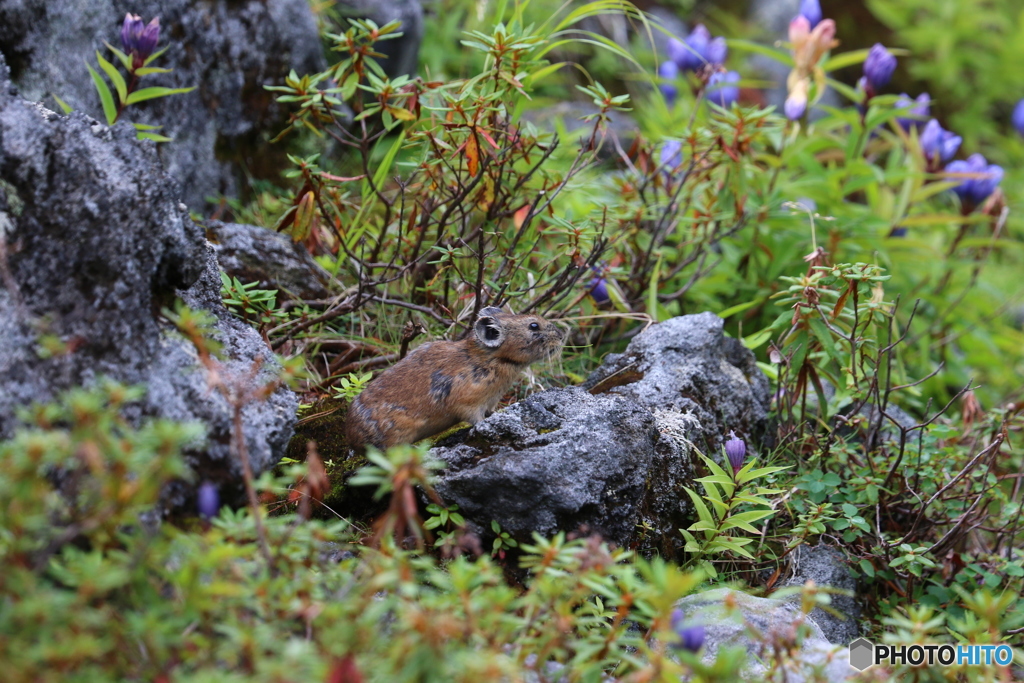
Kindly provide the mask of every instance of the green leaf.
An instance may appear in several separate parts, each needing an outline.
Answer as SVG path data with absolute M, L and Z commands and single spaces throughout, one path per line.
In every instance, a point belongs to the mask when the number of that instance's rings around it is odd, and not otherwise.
M 660 272 L 662 264 L 662 255 L 659 254 L 651 276 L 648 288 L 647 303 L 647 313 L 657 321 L 659 320 L 658 311 L 658 283 L 660 276 Z
M 52 95 L 53 98 L 65 114 L 70 114 L 73 110 L 73 108 L 60 98 L 56 95 Z
M 821 67 L 823 71 L 829 72 L 862 63 L 866 58 L 870 50 L 868 49 L 850 51 L 841 53 L 828 59 Z
M 127 86 L 123 77 L 113 64 L 103 58 L 97 49 L 96 56 L 100 66 L 110 79 L 114 85 L 119 97 L 121 103 L 125 102 L 127 95 Z
M 136 134 L 137 139 L 142 140 L 152 140 L 156 142 L 169 142 L 173 140 L 172 138 L 152 132 L 138 131 Z
M 757 535 L 761 532 L 750 524 L 774 515 L 774 510 L 769 509 L 767 510 L 757 510 L 744 512 L 732 515 L 724 522 L 720 528 L 724 530 L 737 527 Z
M 770 326 L 762 330 L 742 338 L 742 342 L 745 347 L 751 350 L 757 349 L 770 339 L 773 331 L 771 326 Z M 785 315 L 789 316 L 788 311 Z
M 734 314 L 742 312 L 760 304 L 763 301 L 758 299 L 735 305 L 719 312 L 717 315 L 722 318 L 727 318 Z
M 762 55 L 788 66 L 792 67 L 796 64 L 791 54 L 785 51 L 758 43 L 750 41 L 738 39 L 730 39 L 726 41 L 729 48 L 734 50 L 750 52 Z
M 118 49 L 105 40 L 104 43 L 115 55 L 123 65 L 127 71 L 131 72 L 132 63 L 132 59 L 129 55 Z
M 127 98 L 126 104 L 130 105 L 147 100 L 177 94 L 181 94 L 190 92 L 196 89 L 194 86 L 193 87 L 183 88 L 149 87 L 130 93 Z
M 101 102 L 108 125 L 112 125 L 115 121 L 117 116 L 117 112 L 112 93 L 107 85 L 100 75 L 86 62 L 87 68 L 93 81 L 101 101 Z
M 169 73 L 173 71 L 172 69 L 163 68 L 155 67 L 143 67 L 136 70 L 135 74 L 140 77 L 147 76 L 152 74 L 163 73 Z
M 698 514 L 700 520 L 712 525 L 716 524 L 714 518 L 702 499 L 697 493 L 686 487 L 684 488 L 693 502 Z M 710 540 L 714 535 L 714 531 L 705 531 L 705 539 Z
M 170 46 L 167 46 L 158 51 L 154 53 L 144 61 L 143 66 L 148 66 L 152 62 L 164 54 Z

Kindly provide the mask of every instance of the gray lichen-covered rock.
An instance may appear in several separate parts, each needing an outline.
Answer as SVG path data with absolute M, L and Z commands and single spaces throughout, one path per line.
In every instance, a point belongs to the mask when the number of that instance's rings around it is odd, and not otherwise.
M 789 683 L 820 681 L 839 683 L 857 674 L 850 664 L 847 648 L 829 643 L 819 626 L 811 616 L 803 617 L 798 608 L 786 601 L 755 597 L 725 587 L 685 597 L 675 605 L 683 614 L 684 624 L 703 624 L 706 634 L 702 655 L 705 662 L 713 662 L 722 646 L 743 647 L 749 657 L 741 680 L 761 681 L 768 668 L 757 658 L 765 658 L 779 652 L 785 652 L 785 680 Z M 798 639 L 797 624 L 805 630 Z M 789 646 L 798 641 L 801 645 L 794 649 Z M 780 646 L 773 653 L 771 645 Z M 751 638 L 750 630 L 759 635 Z
M 721 319 L 709 313 L 671 319 L 641 332 L 622 354 L 610 356 L 582 387 L 540 392 L 439 443 L 432 452 L 450 465 L 440 476 L 438 491 L 448 503 L 457 503 L 468 519 L 485 528 L 492 519 L 521 539 L 535 531 L 545 535 L 587 527 L 615 543 L 646 551 L 656 549 L 669 556 L 679 553 L 684 540 L 678 530 L 691 524 L 692 505 L 683 487 L 692 487 L 694 447 L 713 452 L 728 430 L 761 439 L 767 428 L 768 384 L 749 351 L 723 335 Z
M 263 86 L 282 83 L 291 68 L 300 74 L 321 71 L 325 67 L 315 19 L 306 0 L 0 0 L 0 51 L 6 55 L 23 96 L 55 108 L 54 94 L 76 109 L 98 117 L 103 109 L 84 65 L 85 60 L 96 66 L 95 50 L 100 50 L 113 60 L 102 41 L 118 46 L 120 25 L 127 12 L 161 20 L 161 46 L 169 47 L 158 63 L 174 72 L 147 77 L 144 84 L 171 87 L 199 87 L 190 93 L 141 103 L 130 108 L 126 114 L 132 121 L 163 126 L 161 132 L 175 139 L 160 150 L 166 170 L 182 184 L 183 201 L 196 210 L 204 205 L 206 197 L 220 193 L 235 195 L 243 182 L 242 167 L 256 177 L 276 178 L 284 162 L 283 151 L 267 143 L 280 127 L 285 113 Z
M 831 607 L 843 617 L 837 616 L 820 608 L 815 608 L 811 615 L 831 643 L 847 645 L 861 635 L 857 620 L 862 610 L 855 598 L 856 582 L 849 570 L 843 554 L 838 549 L 822 544 L 817 546 L 800 546 L 790 556 L 794 575 L 783 585 L 792 586 L 802 586 L 808 581 L 813 581 L 816 586 L 837 589 L 840 593 L 830 594 Z
M 148 387 L 146 398 L 126 414 L 132 420 L 153 416 L 201 422 L 206 426 L 206 439 L 190 450 L 190 460 L 200 477 L 237 488 L 240 466 L 229 452 L 231 414 L 223 398 L 209 391 L 207 373 L 197 361 L 196 351 L 159 312 L 173 303 L 178 290 L 190 305 L 214 313 L 231 370 L 248 369 L 258 357 L 265 363 L 254 382 L 265 382 L 275 374 L 273 356 L 256 332 L 230 316 L 219 301 L 220 282 L 212 252 L 180 201 L 177 184 L 162 171 L 153 143 L 136 142 L 133 129 L 124 123 L 110 129 L 79 113 L 64 118 L 13 95 L 6 83 L 0 83 L 0 233 L 8 267 L 0 272 L 0 439 L 11 435 L 17 407 L 52 400 L 59 391 L 104 377 Z M 294 419 L 296 399 L 288 389 L 278 389 L 267 402 L 247 406 L 242 416 L 253 468 L 260 472 L 275 463 L 284 452 Z M 168 494 L 167 505 L 176 506 L 187 501 L 191 489 L 183 486 Z M 62 343 L 64 351 L 45 353 L 41 340 L 48 337 Z
M 692 417 L 691 427 L 686 430 L 686 438 L 705 453 L 717 453 L 728 431 L 760 443 L 767 435 L 770 387 L 767 379 L 757 366 L 753 354 L 738 340 L 724 337 L 722 319 L 710 312 L 673 318 L 652 326 L 635 337 L 622 354 L 610 354 L 582 386 L 596 393 L 606 392 L 629 397 L 648 408 L 675 412 Z
M 456 503 L 468 518 L 483 526 L 494 520 L 513 535 L 528 538 L 532 531 L 548 537 L 561 530 L 572 531 L 582 529 L 602 534 L 607 540 L 623 545 L 635 543 L 638 525 L 651 505 L 652 482 L 658 480 L 674 452 L 671 443 L 663 443 L 652 414 L 632 401 L 616 396 L 593 396 L 578 388 L 564 388 L 537 393 L 481 422 L 440 442 L 431 452 L 449 465 L 440 475 L 436 490 L 447 503 Z M 686 510 L 680 506 L 685 493 L 676 494 L 675 520 L 680 519 Z M 685 470 L 685 462 L 672 462 L 680 476 Z
M 287 236 L 258 226 L 227 223 L 211 220 L 205 222 L 207 237 L 214 245 L 218 262 L 222 270 L 244 282 L 259 282 L 262 289 L 279 289 L 304 299 L 316 299 L 328 296 L 327 283 L 331 276 L 319 266 L 302 246 L 294 242 Z

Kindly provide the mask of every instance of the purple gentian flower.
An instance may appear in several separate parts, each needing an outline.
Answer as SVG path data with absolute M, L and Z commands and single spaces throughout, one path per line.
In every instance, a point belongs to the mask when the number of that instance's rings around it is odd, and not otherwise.
M 676 39 L 668 39 L 667 48 L 669 57 L 681 71 L 697 71 L 703 67 L 706 62 L 715 65 L 723 64 L 727 56 L 728 51 L 725 39 L 721 37 L 713 38 L 707 28 L 702 24 L 698 24 L 682 42 Z
M 738 100 L 739 94 L 739 87 L 737 84 L 741 78 L 739 73 L 735 71 L 730 71 L 726 72 L 715 72 L 708 80 L 706 93 L 709 100 L 714 103 L 725 108 L 729 108 L 732 104 Z
M 676 45 L 670 40 L 668 44 L 670 55 L 679 67 L 683 70 L 695 71 L 701 68 L 705 62 L 707 47 L 711 40 L 711 35 L 708 29 L 702 24 L 698 24 L 685 39 L 685 45 L 675 40 Z M 677 48 L 673 54 L 673 47 Z
M 897 116 L 897 123 L 905 130 L 909 130 L 912 126 L 920 126 L 924 120 L 929 116 L 930 106 L 930 95 L 926 92 L 919 95 L 916 99 L 912 99 L 905 93 L 900 94 L 894 106 L 897 109 L 904 109 L 910 107 L 907 113 L 910 116 Z
M 937 168 L 942 163 L 946 163 L 954 157 L 962 142 L 962 138 L 949 131 L 943 129 L 936 119 L 931 119 L 925 126 L 920 137 L 921 146 L 925 156 L 933 167 Z
M 727 458 L 735 473 L 742 469 L 746 454 L 746 444 L 741 438 L 737 437 L 733 431 L 730 431 L 730 439 L 726 441 L 724 448 Z
M 1017 103 L 1014 109 L 1011 119 L 1014 127 L 1021 135 L 1024 135 L 1024 98 Z
M 798 14 L 804 17 L 808 22 L 812 31 L 822 19 L 823 15 L 819 0 L 801 0 Z
M 896 67 L 897 62 L 895 57 L 880 43 L 876 43 L 870 50 L 863 66 L 863 71 L 869 87 L 868 91 L 870 96 L 888 84 Z
M 220 506 L 218 489 L 212 482 L 204 481 L 200 486 L 198 490 L 198 498 L 197 505 L 200 516 L 207 520 L 216 516 Z
M 678 77 L 679 73 L 678 67 L 674 61 L 670 60 L 662 63 L 659 67 L 658 72 L 659 77 L 665 81 L 659 84 L 659 88 L 669 105 L 673 104 L 678 94 L 678 90 L 675 84 L 668 81 L 673 81 Z
M 121 41 L 124 52 L 133 56 L 133 70 L 141 67 L 144 62 L 153 52 L 158 42 L 160 30 L 159 17 L 154 17 L 148 24 L 144 24 L 140 16 L 128 13 L 125 17 L 121 31 Z
M 677 648 L 686 650 L 692 653 L 697 653 L 703 645 L 706 637 L 705 627 L 700 624 L 693 624 L 687 625 L 685 622 L 685 616 L 681 610 L 674 610 L 671 616 L 671 626 L 673 630 L 679 638 L 679 642 L 672 644 Z
M 1002 179 L 1004 172 L 1000 166 L 993 164 L 989 165 L 981 154 L 973 154 L 966 161 L 960 160 L 949 163 L 945 169 L 947 173 L 965 173 L 978 174 L 978 178 L 969 178 L 961 180 L 960 184 L 953 189 L 961 199 L 967 212 L 972 210 L 994 192 Z
M 726 41 L 724 37 L 716 37 L 708 43 L 705 53 L 705 57 L 708 62 L 713 65 L 723 65 L 726 60 L 728 52 Z

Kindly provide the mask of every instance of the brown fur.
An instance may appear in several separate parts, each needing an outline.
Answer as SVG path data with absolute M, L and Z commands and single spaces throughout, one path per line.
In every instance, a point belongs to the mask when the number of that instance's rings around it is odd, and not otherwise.
M 490 414 L 529 364 L 553 356 L 560 350 L 563 334 L 555 325 L 536 315 L 512 315 L 491 306 L 482 310 L 471 334 L 461 341 L 440 341 L 423 344 L 368 385 L 352 403 L 347 416 L 347 436 L 349 447 L 356 448 L 372 445 L 382 450 L 397 444 L 412 443 L 450 428 L 463 421 L 474 424 Z

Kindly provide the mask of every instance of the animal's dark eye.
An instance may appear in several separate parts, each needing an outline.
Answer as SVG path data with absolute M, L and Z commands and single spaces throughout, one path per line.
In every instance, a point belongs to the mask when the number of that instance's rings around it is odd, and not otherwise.
M 531 322 L 529 325 L 529 329 L 533 331 L 536 331 L 540 329 L 540 328 L 539 324 L 535 322 Z

